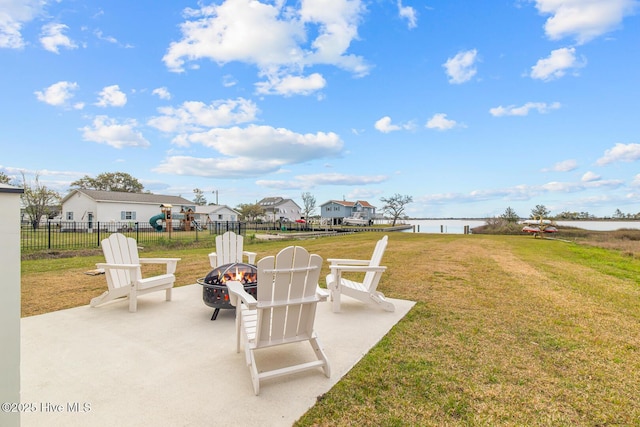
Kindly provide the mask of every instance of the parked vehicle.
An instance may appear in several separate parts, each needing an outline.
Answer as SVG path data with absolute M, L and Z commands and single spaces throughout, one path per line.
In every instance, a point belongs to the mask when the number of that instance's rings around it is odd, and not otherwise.
M 349 217 L 345 217 L 342 222 L 343 225 L 360 226 L 365 226 L 369 225 L 369 220 L 362 217 L 361 213 L 357 212 L 352 214 L 353 215 Z

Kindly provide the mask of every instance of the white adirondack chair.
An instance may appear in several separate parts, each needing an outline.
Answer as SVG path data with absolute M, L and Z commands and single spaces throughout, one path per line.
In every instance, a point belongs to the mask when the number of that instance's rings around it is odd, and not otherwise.
M 372 256 L 370 260 L 344 259 L 328 259 L 330 269 L 330 273 L 326 278 L 327 288 L 331 291 L 332 308 L 333 312 L 339 312 L 341 304 L 341 295 L 347 295 L 368 304 L 376 305 L 387 311 L 393 312 L 396 308 L 391 302 L 386 299 L 383 293 L 377 291 L 377 287 L 382 274 L 386 270 L 386 266 L 380 266 L 381 260 L 387 245 L 388 236 L 385 236 L 378 241 Z M 365 273 L 362 283 L 344 278 L 342 273 L 355 273 L 353 272 Z
M 120 298 L 129 298 L 129 312 L 137 312 L 137 296 L 155 291 L 166 290 L 166 300 L 171 301 L 171 293 L 175 280 L 175 272 L 177 263 L 181 258 L 139 258 L 136 240 L 119 233 L 114 233 L 100 243 L 107 263 L 97 263 L 96 268 L 104 270 L 108 286 L 108 290 L 101 295 L 92 299 L 90 303 L 92 307 Z M 166 273 L 146 278 L 142 278 L 141 267 L 142 263 L 155 264 L 166 264 Z
M 240 282 L 227 282 L 231 304 L 236 307 L 236 325 L 237 353 L 244 346 L 246 361 L 250 371 L 255 394 L 259 394 L 261 380 L 321 367 L 327 377 L 330 377 L 330 365 L 314 330 L 314 326 L 317 302 L 327 300 L 328 293 L 317 286 L 323 259 L 318 255 L 308 253 L 303 247 L 291 246 L 280 251 L 276 257 L 270 256 L 260 260 L 257 265 L 258 273 L 257 300 L 247 293 Z M 256 363 L 255 352 L 262 348 L 307 341 L 312 347 L 317 360 L 279 368 L 269 371 L 259 372 Z
M 210 264 L 212 268 L 216 268 L 222 265 L 232 263 L 243 262 L 243 256 L 247 256 L 249 264 L 255 264 L 256 253 L 243 250 L 243 235 L 236 235 L 233 231 L 228 231 L 221 235 L 216 236 L 216 252 L 211 252 L 209 255 Z

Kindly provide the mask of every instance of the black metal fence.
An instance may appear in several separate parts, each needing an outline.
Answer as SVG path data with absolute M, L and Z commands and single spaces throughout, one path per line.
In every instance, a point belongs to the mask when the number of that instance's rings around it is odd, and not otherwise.
M 227 231 L 232 231 L 238 234 L 246 235 L 247 231 L 300 231 L 306 229 L 306 224 L 276 222 L 268 223 L 250 223 L 234 221 L 214 221 L 202 226 L 197 226 L 187 230 L 177 228 L 156 230 L 149 223 L 128 221 L 120 222 L 88 222 L 66 221 L 49 221 L 34 228 L 31 224 L 21 224 L 21 251 L 77 249 L 86 249 L 99 248 L 101 241 L 113 233 L 122 233 L 135 239 L 139 245 L 177 240 L 188 242 L 210 239 Z
M 134 238 L 141 245 L 171 240 L 178 240 L 188 242 L 198 241 L 202 239 L 212 239 L 215 235 L 230 231 L 240 234 L 246 234 L 246 224 L 239 222 L 211 222 L 205 227 L 195 227 L 188 231 L 179 229 L 163 229 L 158 231 L 147 223 L 131 222 L 86 222 L 64 221 L 49 221 L 34 228 L 31 224 L 22 224 L 21 229 L 21 250 L 26 251 L 71 249 L 87 249 L 100 247 L 100 242 L 113 233 L 121 233 Z

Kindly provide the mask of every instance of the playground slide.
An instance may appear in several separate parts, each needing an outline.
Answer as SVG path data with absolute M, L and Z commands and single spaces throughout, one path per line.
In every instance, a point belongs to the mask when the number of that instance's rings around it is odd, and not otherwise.
M 161 213 L 150 218 L 149 222 L 155 230 L 159 232 L 163 231 L 163 226 L 161 222 L 160 221 L 165 219 L 165 214 Z

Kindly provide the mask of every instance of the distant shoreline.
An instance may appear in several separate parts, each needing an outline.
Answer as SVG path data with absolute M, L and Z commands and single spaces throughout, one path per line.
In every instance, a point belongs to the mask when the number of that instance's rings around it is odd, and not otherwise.
M 553 221 L 578 221 L 582 222 L 597 221 L 608 221 L 633 222 L 640 221 L 640 219 L 611 218 L 600 218 L 578 219 L 557 219 L 549 218 Z M 471 217 L 427 217 L 423 218 L 407 218 L 403 220 L 468 220 L 481 221 L 486 220 L 494 217 L 481 217 L 477 218 Z M 530 219 L 531 218 L 520 218 L 519 221 Z

